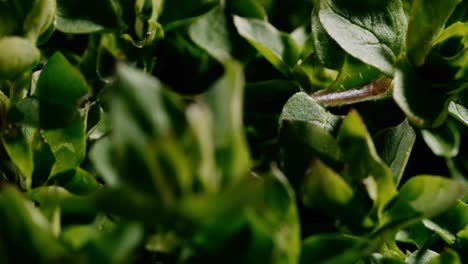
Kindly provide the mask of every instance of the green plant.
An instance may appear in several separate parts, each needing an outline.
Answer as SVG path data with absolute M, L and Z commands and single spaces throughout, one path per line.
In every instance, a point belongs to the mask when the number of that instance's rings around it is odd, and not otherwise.
M 287 1 L 273 0 L 100 0 L 0 0 L 0 263 L 219 263 L 468 263 L 468 211 L 467 198 L 468 156 L 468 1 L 456 0 L 390 0 L 380 1 L 304 0 Z

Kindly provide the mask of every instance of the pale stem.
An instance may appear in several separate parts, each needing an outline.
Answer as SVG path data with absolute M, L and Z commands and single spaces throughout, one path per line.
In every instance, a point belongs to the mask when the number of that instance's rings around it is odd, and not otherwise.
M 319 103 L 325 106 L 330 107 L 336 106 L 347 105 L 366 101 L 375 100 L 386 98 L 391 96 L 391 85 L 392 79 L 385 77 L 383 77 L 365 86 L 358 88 L 342 91 L 335 92 L 323 91 L 324 90 L 312 94 L 312 98 L 313 98 Z

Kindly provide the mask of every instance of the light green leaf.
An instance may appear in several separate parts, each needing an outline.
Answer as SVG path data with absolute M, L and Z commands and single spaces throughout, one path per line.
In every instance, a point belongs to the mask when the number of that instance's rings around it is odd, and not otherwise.
M 458 155 L 459 150 L 460 146 L 460 133 L 458 129 L 454 123 L 450 119 L 441 126 L 437 128 L 428 130 L 426 129 L 421 130 L 422 137 L 426 143 L 435 155 L 447 158 L 452 158 Z
M 456 102 L 457 101 L 452 101 L 449 105 L 449 113 L 460 121 L 467 126 L 468 126 L 468 108 L 463 105 Z
M 438 215 L 449 209 L 451 206 L 455 205 L 456 201 L 465 195 L 466 187 L 463 183 L 446 178 L 426 175 L 411 177 L 402 187 L 395 199 L 384 212 L 384 217 L 383 224 L 386 225 L 393 223 L 403 223 L 417 219 L 424 218 L 430 218 Z
M 202 105 L 192 105 L 187 110 L 186 114 L 188 123 L 192 130 L 195 140 L 194 144 L 198 151 L 197 155 L 196 165 L 198 169 L 198 179 L 206 192 L 211 192 L 213 193 L 218 191 L 220 186 L 220 179 L 216 172 L 216 164 L 213 133 L 212 113 L 207 108 Z
M 117 168 L 114 165 L 113 159 L 111 153 L 112 145 L 111 138 L 107 137 L 102 138 L 94 144 L 89 153 L 89 157 L 96 169 L 99 174 L 107 185 L 114 188 L 120 187 L 121 183 L 119 179 L 118 172 Z
M 84 123 L 84 118 L 80 115 L 76 115 L 67 127 L 58 129 L 42 131 L 42 134 L 49 145 L 55 157 L 55 163 L 52 168 L 51 173 L 51 177 L 67 171 L 76 169 L 82 162 L 86 155 L 86 137 Z
M 1 142 L 11 160 L 20 171 L 20 177 L 24 177 L 24 179 L 19 179 L 24 182 L 25 186 L 28 190 L 31 186 L 32 182 L 32 177 L 34 166 L 33 151 L 32 146 L 30 141 L 22 131 L 10 131 L 12 132 L 2 133 L 1 136 Z
M 364 85 L 366 85 L 376 80 L 382 76 L 379 70 L 360 61 L 346 54 L 343 64 L 339 70 L 340 72 L 337 78 L 330 87 L 327 88 L 328 90 L 335 91 L 345 90 L 354 88 L 358 88 Z
M 202 102 L 211 110 L 213 117 L 213 129 L 214 143 L 216 151 L 216 160 L 222 175 L 221 181 L 223 186 L 228 186 L 238 181 L 248 170 L 250 162 L 246 139 L 244 135 L 243 126 L 243 117 L 242 117 L 244 78 L 241 65 L 233 61 L 228 61 L 225 65 L 225 71 L 224 76 L 220 79 L 204 94 L 201 97 Z
M 398 185 L 400 181 L 411 153 L 416 137 L 416 133 L 407 120 L 398 125 L 398 126 L 386 129 L 380 132 L 374 136 L 374 143 L 377 148 L 379 155 L 385 163 L 389 166 L 392 171 L 394 182 Z
M 323 211 L 332 216 L 342 216 L 347 207 L 351 205 L 352 200 L 354 197 L 354 193 L 352 189 L 344 179 L 334 171 L 318 159 L 313 159 L 309 168 L 302 182 L 300 192 L 302 201 L 307 207 L 314 208 L 318 208 Z M 357 208 L 353 208 L 355 213 Z
M 406 43 L 406 48 L 409 60 L 413 65 L 418 66 L 423 64 L 426 56 L 429 52 L 432 46 L 432 42 L 442 31 L 448 18 L 455 8 L 461 1 L 461 0 L 415 0 L 412 5 L 409 19 Z
M 13 79 L 17 77 L 24 72 L 33 68 L 39 62 L 40 58 L 40 51 L 36 47 L 33 42 L 25 38 L 14 36 L 9 36 L 5 37 L 0 37 L 0 80 L 8 80 Z
M 323 107 L 313 100 L 310 96 L 303 92 L 299 92 L 301 93 L 297 93 L 288 100 L 284 107 L 279 120 L 289 120 L 304 121 L 315 125 L 332 134 L 336 131 L 341 118 L 330 113 Z
M 356 184 L 364 184 L 369 198 L 374 201 L 374 205 L 380 212 L 385 204 L 396 195 L 396 185 L 393 179 L 392 172 L 388 166 L 382 161 L 378 155 L 372 140 L 362 119 L 356 111 L 351 111 L 344 119 L 339 131 L 337 139 L 343 153 L 347 166 L 347 168 L 342 175 L 349 182 Z
M 462 262 L 459 256 L 455 251 L 451 249 L 447 249 L 438 256 L 435 258 L 430 260 L 428 264 L 462 264 Z
M 272 25 L 267 22 L 262 20 L 245 18 L 237 16 L 234 16 L 234 23 L 240 35 L 243 37 L 253 46 L 276 68 L 286 76 L 290 76 L 292 69 L 299 59 L 300 53 L 300 49 L 295 41 L 291 37 L 290 35 L 279 31 Z
M 436 252 L 431 250 L 419 250 L 415 251 L 405 259 L 405 262 L 409 264 L 427 264 L 434 260 L 436 260 L 439 256 L 440 255 Z
M 189 28 L 189 34 L 194 43 L 202 48 L 212 56 L 221 62 L 231 58 L 231 54 L 233 49 L 228 29 L 228 24 L 224 10 L 220 7 L 216 7 L 208 13 L 204 15 L 194 22 Z

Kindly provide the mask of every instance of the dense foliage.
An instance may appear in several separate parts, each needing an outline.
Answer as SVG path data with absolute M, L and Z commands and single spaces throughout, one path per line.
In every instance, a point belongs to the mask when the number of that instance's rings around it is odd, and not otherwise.
M 291 0 L 2 0 L 0 6 L 0 263 L 331 263 L 338 264 L 429 263 L 468 264 L 468 0 Z

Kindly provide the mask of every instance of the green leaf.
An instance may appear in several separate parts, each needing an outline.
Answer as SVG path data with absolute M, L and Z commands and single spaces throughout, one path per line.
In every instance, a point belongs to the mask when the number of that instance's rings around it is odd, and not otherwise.
M 234 14 L 244 17 L 260 19 L 266 20 L 267 18 L 267 14 L 264 8 L 258 0 L 228 0 L 228 4 L 232 10 L 231 12 Z
M 416 137 L 416 133 L 407 120 L 406 120 L 397 126 L 380 131 L 380 132 L 374 136 L 374 143 L 377 148 L 379 155 L 385 163 L 389 166 L 392 171 L 394 182 L 398 185 L 400 181 L 411 153 Z
M 173 0 L 171 1 L 164 1 L 164 4 L 161 16 L 160 15 L 159 21 L 163 26 L 166 32 L 188 24 L 194 19 L 206 13 L 213 8 L 219 4 L 219 0 L 195 0 L 188 2 L 184 0 Z
M 12 187 L 5 187 L 0 194 L 0 244 L 5 247 L 5 252 L 8 258 L 25 263 L 36 262 L 44 262 L 42 263 L 57 261 L 68 253 L 66 248 L 55 236 L 53 232 L 52 227 L 48 221 L 37 208 L 18 191 Z
M 396 185 L 393 179 L 392 172 L 388 166 L 382 161 L 378 155 L 372 140 L 362 119 L 356 111 L 351 111 L 344 119 L 337 138 L 347 165 L 347 170 L 342 174 L 348 182 L 355 184 L 357 183 L 365 185 L 368 197 L 374 202 L 374 205 L 380 212 L 385 204 L 396 195 Z
M 460 258 L 456 252 L 450 249 L 448 249 L 435 258 L 429 261 L 429 264 L 462 264 L 462 262 Z
M 290 76 L 292 69 L 299 59 L 300 54 L 300 50 L 296 42 L 287 34 L 279 31 L 273 26 L 267 22 L 262 20 L 245 18 L 237 16 L 234 16 L 234 23 L 240 35 L 244 38 L 277 69 L 286 76 Z
M 58 183 L 58 185 L 62 186 L 73 194 L 82 195 L 90 194 L 100 188 L 101 186 L 95 177 L 88 172 L 80 168 L 75 169 L 77 170 L 72 171 L 68 171 L 64 173 L 57 175 L 53 180 Z
M 92 33 L 107 30 L 116 30 L 122 27 L 122 22 L 117 14 L 114 1 L 108 0 L 104 0 L 96 2 L 92 0 L 77 1 L 67 0 L 57 0 L 56 26 L 58 30 L 67 33 L 77 34 Z
M 423 219 L 422 222 L 425 227 L 430 230 L 439 235 L 447 244 L 452 245 L 456 242 L 456 238 L 455 234 L 453 234 L 448 230 L 434 222 L 428 219 Z
M 190 37 L 194 43 L 201 47 L 212 56 L 221 62 L 231 58 L 231 54 L 233 49 L 231 42 L 230 32 L 228 30 L 228 24 L 224 10 L 220 7 L 216 7 L 208 13 L 204 15 L 193 23 L 189 28 L 189 33 Z
M 1 134 L 1 142 L 11 160 L 20 171 L 20 181 L 24 182 L 26 188 L 29 189 L 32 183 L 32 176 L 34 168 L 34 164 L 32 144 L 26 135 L 23 131 L 12 131 Z
M 116 224 L 110 220 L 107 216 L 100 214 L 96 218 L 91 224 L 85 225 L 75 225 L 69 226 L 64 229 L 62 233 L 63 240 L 67 242 L 73 249 L 78 250 L 83 248 L 88 243 L 93 239 L 97 239 L 97 237 L 104 235 L 104 236 L 114 229 Z
M 125 96 L 129 102 L 130 106 L 136 108 L 134 111 L 140 111 L 144 113 L 144 116 L 150 124 L 152 129 L 158 134 L 167 133 L 171 128 L 170 121 L 163 106 L 164 105 L 162 95 L 162 84 L 156 79 L 132 67 L 120 63 L 117 72 L 118 77 L 117 82 L 121 96 Z
M 431 262 L 432 261 L 437 259 L 439 255 L 437 252 L 430 250 L 419 250 L 415 251 L 405 259 L 405 262 L 409 264 L 427 264 Z
M 436 217 L 431 220 L 436 223 L 440 226 L 448 230 L 452 233 L 455 234 L 464 229 L 468 224 L 468 204 L 459 200 L 455 205 L 448 210 Z
M 321 8 L 315 8 L 312 17 L 312 33 L 313 45 L 314 51 L 322 65 L 331 69 L 337 69 L 341 68 L 344 62 L 346 55 L 344 51 L 333 38 L 330 37 L 324 28 L 320 21 L 318 13 Z
M 306 166 L 308 166 L 310 161 L 313 156 L 316 156 L 324 160 L 333 164 L 339 163 L 342 157 L 342 153 L 339 147 L 338 142 L 335 138 L 322 128 L 311 123 L 298 120 L 284 119 L 282 123 L 280 131 L 280 142 L 283 149 L 283 156 L 292 162 L 291 166 L 297 166 L 300 161 L 304 160 Z
M 434 176 L 423 175 L 410 178 L 402 187 L 394 201 L 388 207 L 384 212 L 384 217 L 383 224 L 387 225 L 393 223 L 403 223 L 417 219 L 434 217 L 444 212 L 454 205 L 464 194 L 466 190 L 466 186 L 459 182 L 445 178 Z
M 279 170 L 274 167 L 267 171 L 256 173 L 243 178 L 241 182 L 229 191 L 220 193 L 220 195 L 203 199 L 187 199 L 183 205 L 183 211 L 197 226 L 195 232 L 191 237 L 195 247 L 202 249 L 194 254 L 201 255 L 194 259 L 199 261 L 222 261 L 228 258 L 236 262 L 249 263 L 256 263 L 264 261 L 271 263 L 297 263 L 300 251 L 300 241 L 299 218 L 293 191 L 286 179 Z M 236 244 L 236 239 L 241 239 L 246 243 Z M 238 250 L 232 251 L 233 241 Z M 212 216 L 207 219 L 206 215 Z
M 321 0 L 317 4 L 319 21 L 327 33 L 341 48 L 354 57 L 369 65 L 373 66 L 389 76 L 393 76 L 394 71 L 393 66 L 402 49 L 406 24 L 406 18 L 403 11 L 401 1 L 397 0 L 389 0 L 377 6 L 358 6 L 346 1 Z
M 124 222 L 118 224 L 105 235 L 93 238 L 86 246 L 85 250 L 87 257 L 87 262 L 92 262 L 97 261 L 101 263 L 131 263 L 130 261 L 140 245 L 141 245 L 144 233 L 143 232 L 143 227 L 140 223 L 130 222 L 126 223 Z
M 340 72 L 337 78 L 330 87 L 327 88 L 328 90 L 335 91 L 345 90 L 354 88 L 358 88 L 364 85 L 366 85 L 376 80 L 382 76 L 379 70 L 360 61 L 348 55 L 346 55 L 342 66 L 341 67 Z
M 42 134 L 49 145 L 55 157 L 55 163 L 52 168 L 51 173 L 51 177 L 67 171 L 76 169 L 82 162 L 86 155 L 86 137 L 84 123 L 84 118 L 80 115 L 76 115 L 67 127 L 53 130 L 44 130 Z
M 73 66 L 61 53 L 57 52 L 48 60 L 46 65 L 42 71 L 38 80 L 35 92 L 36 97 L 42 102 L 45 102 L 51 104 L 59 104 L 68 107 L 76 107 L 79 102 L 87 95 L 88 95 L 89 89 L 85 79 L 78 69 Z
M 468 126 L 468 107 L 466 107 L 463 105 L 456 102 L 458 101 L 452 101 L 449 105 L 449 113 L 461 122 L 466 126 Z
M 31 11 L 28 14 L 23 24 L 24 29 L 26 34 L 31 41 L 35 42 L 41 35 L 47 31 L 54 21 L 55 16 L 56 12 L 56 0 L 39 0 L 35 1 Z
M 350 206 L 354 196 L 353 190 L 343 178 L 330 168 L 318 159 L 313 159 L 308 171 L 305 176 L 301 185 L 300 193 L 302 202 L 308 207 L 313 208 L 317 208 L 332 216 L 342 216 L 347 207 Z M 356 209 L 357 208 L 353 208 L 354 213 Z
M 452 158 L 458 155 L 459 150 L 460 146 L 460 132 L 456 126 L 451 120 L 447 120 L 443 125 L 437 128 L 429 130 L 423 129 L 421 132 L 423 138 L 426 143 L 435 155 L 447 158 Z
M 362 238 L 356 238 L 339 234 L 326 234 L 322 235 L 314 235 L 309 237 L 303 242 L 301 252 L 301 258 L 299 263 L 304 264 L 308 263 L 345 264 L 353 263 L 371 254 L 373 245 L 375 247 L 377 243 L 371 243 L 373 242 Z
M 8 80 L 13 79 L 17 77 L 24 72 L 32 69 L 39 61 L 40 57 L 40 53 L 34 44 L 34 43 L 27 39 L 15 36 L 9 36 L 0 38 L 0 80 Z
M 315 125 L 332 134 L 336 131 L 341 119 L 340 117 L 334 115 L 329 112 L 315 101 L 310 96 L 303 92 L 299 92 L 301 93 L 297 93 L 288 100 L 284 107 L 280 117 L 280 121 L 285 120 L 289 120 L 304 121 Z
M 200 181 L 201 185 L 205 191 L 214 193 L 218 191 L 220 186 L 220 179 L 216 172 L 216 163 L 213 134 L 213 122 L 211 113 L 205 106 L 198 104 L 194 104 L 189 107 L 186 112 L 187 120 L 193 132 L 194 139 L 194 144 L 197 149 L 197 157 L 195 165 L 198 169 L 198 175 L 197 179 Z
M 409 19 L 406 43 L 406 48 L 409 60 L 412 64 L 418 66 L 423 64 L 426 56 L 429 52 L 432 46 L 432 42 L 442 31 L 448 18 L 455 8 L 462 0 L 430 0 L 432 1 L 415 0 L 412 5 Z
M 122 183 L 120 182 L 117 169 L 114 165 L 112 155 L 111 157 L 112 142 L 109 137 L 102 138 L 93 145 L 89 153 L 89 157 L 98 173 L 103 179 L 107 186 L 115 188 L 120 187 Z
M 68 126 L 70 121 L 75 119 L 78 114 L 77 111 L 78 106 L 88 94 L 89 88 L 84 78 L 80 72 L 65 59 L 61 54 L 57 52 L 51 57 L 42 71 L 37 82 L 34 94 L 21 100 L 9 110 L 9 119 L 13 122 L 20 123 L 47 129 L 62 128 Z M 54 118 L 49 117 L 54 116 Z
M 258 253 L 247 258 L 257 263 L 267 259 L 269 263 L 286 263 L 291 264 L 298 263 L 300 252 L 300 225 L 298 211 L 294 192 L 284 175 L 278 169 L 273 167 L 270 172 L 262 176 L 265 180 L 261 203 L 257 205 L 256 212 L 248 210 L 247 216 L 251 230 L 255 237 L 251 248 Z M 268 256 L 262 257 L 262 252 L 270 252 Z
M 204 94 L 201 97 L 202 102 L 211 110 L 213 117 L 213 124 L 217 124 L 213 128 L 214 143 L 216 151 L 216 160 L 222 174 L 221 181 L 223 186 L 228 186 L 236 182 L 248 171 L 250 162 L 246 139 L 244 135 L 243 120 L 242 114 L 244 78 L 241 65 L 233 61 L 228 61 L 225 65 L 225 71 L 224 76 L 220 79 Z

